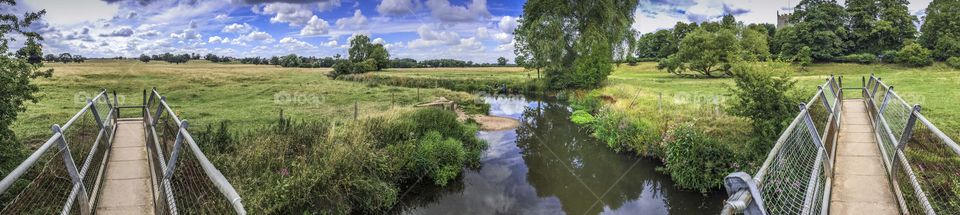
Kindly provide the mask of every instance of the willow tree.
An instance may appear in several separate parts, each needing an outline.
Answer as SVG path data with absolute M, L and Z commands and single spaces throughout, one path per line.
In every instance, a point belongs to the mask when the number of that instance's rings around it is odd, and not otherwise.
M 556 89 L 567 88 L 587 88 L 599 86 L 607 77 L 613 69 L 614 56 L 622 56 L 622 52 L 629 52 L 629 40 L 633 40 L 630 26 L 633 21 L 633 14 L 638 5 L 638 0 L 607 0 L 585 1 L 541 0 L 530 0 L 525 3 L 520 25 L 515 31 L 515 51 L 517 55 L 528 56 L 543 65 L 549 87 Z

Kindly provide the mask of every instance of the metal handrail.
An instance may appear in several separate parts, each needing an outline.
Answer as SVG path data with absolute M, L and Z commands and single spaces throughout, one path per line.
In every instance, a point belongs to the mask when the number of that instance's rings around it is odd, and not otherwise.
M 185 143 L 199 163 L 205 174 L 212 183 L 216 186 L 219 191 L 230 203 L 237 214 L 246 214 L 246 211 L 242 203 L 242 199 L 231 184 L 203 153 L 190 133 L 185 126 L 179 126 L 177 133 L 177 142 L 174 149 L 169 156 L 170 160 L 164 161 L 159 164 L 164 173 L 168 172 L 172 173 L 175 166 L 181 144 Z M 168 116 L 178 125 L 186 125 L 186 121 L 180 119 L 165 100 L 155 88 L 151 92 L 151 97 L 159 100 L 157 105 L 158 109 L 164 109 L 157 111 L 156 116 L 151 115 L 149 107 L 154 104 L 149 104 L 145 100 L 144 109 L 146 114 L 145 123 L 151 130 L 155 130 L 155 120 L 159 117 L 162 112 L 167 112 Z M 169 182 L 165 173 L 164 182 L 165 188 L 163 192 L 167 192 L 167 195 L 173 196 L 169 190 Z M 164 158 L 162 150 L 156 149 L 151 149 L 156 151 L 158 158 Z M 153 136 L 154 140 L 158 139 L 155 132 L 151 132 Z
M 106 138 L 106 141 L 100 141 L 105 139 L 105 134 L 114 128 L 114 112 L 111 107 L 108 96 L 104 88 L 99 94 L 89 101 L 62 126 L 56 125 L 52 125 L 53 135 L 26 159 L 0 181 L 0 194 L 6 193 L 16 180 L 24 176 L 55 143 L 60 145 L 62 152 L 63 161 L 70 176 L 73 185 L 61 210 L 61 214 L 66 214 L 70 212 L 76 199 L 80 198 L 82 204 L 80 210 L 82 214 L 89 214 L 96 201 L 96 197 L 90 198 L 90 193 L 88 193 L 83 184 L 85 178 L 87 178 L 90 165 L 99 165 L 97 164 L 92 164 L 94 156 L 99 148 L 100 144 L 112 144 L 112 138 Z M 89 111 L 93 114 L 95 122 L 99 127 L 97 135 L 79 169 L 74 160 L 70 155 L 72 150 L 68 146 L 67 140 L 64 137 L 64 131 L 68 131 L 76 121 Z M 109 109 L 107 116 L 100 116 L 96 111 L 96 104 L 104 100 Z M 102 175 L 98 174 L 96 182 L 99 182 Z M 92 189 L 97 189 L 100 183 L 96 183 Z M 104 159 L 100 162 L 107 162 Z
M 732 174 L 725 180 L 730 198 L 725 201 L 721 214 L 732 214 L 743 212 L 751 207 L 756 207 L 753 211 L 762 214 L 766 214 L 767 210 L 763 204 L 762 196 L 755 196 L 765 182 L 765 178 L 771 165 L 780 153 L 790 135 L 801 123 L 805 123 L 819 145 L 814 163 L 814 168 L 811 172 L 811 180 L 809 186 L 823 187 L 825 193 L 829 193 L 831 188 L 833 159 L 834 153 L 828 153 L 826 148 L 820 140 L 826 140 L 834 137 L 828 137 L 829 132 L 838 132 L 830 128 L 832 124 L 838 125 L 841 117 L 841 102 L 844 89 L 837 83 L 838 79 L 831 76 L 817 91 L 811 99 L 806 103 L 801 104 L 801 110 L 779 137 L 758 171 L 750 181 L 728 181 L 732 178 L 737 179 L 750 175 L 742 172 Z M 825 99 L 826 88 L 834 95 L 834 102 L 832 107 L 827 100 L 823 100 L 825 106 L 830 112 L 826 127 L 823 131 L 817 131 L 810 120 L 809 108 L 819 99 Z M 805 204 L 813 204 L 814 201 L 829 202 L 830 195 L 824 195 L 821 200 L 811 199 L 812 190 L 807 189 Z M 823 174 L 827 176 L 823 184 L 815 183 L 816 174 Z M 826 214 L 829 210 L 824 206 L 819 213 Z M 836 144 L 833 140 L 832 148 L 836 149 Z M 734 186 L 732 184 L 741 186 Z
M 910 163 L 910 159 L 906 155 L 904 150 L 909 142 L 910 138 L 914 135 L 915 123 L 918 122 L 924 126 L 952 152 L 956 156 L 960 156 L 960 146 L 932 123 L 920 112 L 920 105 L 914 105 L 903 128 L 902 134 L 894 134 L 886 117 L 883 113 L 888 109 L 889 102 L 893 101 L 895 105 L 900 105 L 903 107 L 912 107 L 894 91 L 892 86 L 885 84 L 881 79 L 871 75 L 870 82 L 875 89 L 881 87 L 888 89 L 883 98 L 883 102 L 879 105 L 874 99 L 878 92 L 864 91 L 870 98 L 870 104 L 875 112 L 875 119 L 873 123 L 883 131 L 877 131 L 878 138 L 882 135 L 889 136 L 889 143 L 894 150 L 892 155 L 885 155 L 883 160 L 886 167 L 887 174 L 894 185 L 893 189 L 897 197 L 898 204 L 904 212 L 908 212 L 907 203 L 904 197 L 906 194 L 901 191 L 899 185 L 901 183 L 896 176 L 898 170 L 897 166 L 901 166 L 907 177 L 907 182 L 913 191 L 914 199 L 920 202 L 924 214 L 937 214 L 930 201 Z M 883 144 L 881 141 L 877 144 Z

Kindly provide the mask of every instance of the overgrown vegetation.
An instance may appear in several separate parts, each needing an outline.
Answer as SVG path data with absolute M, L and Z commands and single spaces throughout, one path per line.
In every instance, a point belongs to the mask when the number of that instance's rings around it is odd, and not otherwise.
M 730 89 L 733 94 L 729 110 L 732 115 L 747 118 L 751 120 L 752 131 L 750 135 L 753 139 L 748 147 L 753 155 L 762 155 L 769 151 L 779 134 L 786 128 L 797 113 L 797 105 L 801 99 L 792 97 L 795 89 L 796 81 L 792 80 L 790 74 L 784 71 L 760 69 L 753 65 L 742 64 L 735 66 L 733 74 L 735 86 Z
M 51 77 L 53 69 L 40 69 L 43 65 L 41 61 L 42 47 L 39 43 L 43 39 L 35 32 L 29 30 L 32 23 L 38 20 L 45 14 L 45 9 L 38 12 L 29 12 L 20 17 L 15 14 L 9 14 L 5 10 L 0 13 L 0 34 L 0 96 L 0 135 L 0 175 L 5 175 L 18 164 L 22 155 L 23 146 L 19 141 L 11 126 L 18 118 L 21 112 L 26 111 L 25 103 L 29 102 L 36 103 L 39 98 L 35 95 L 40 89 L 32 80 L 41 77 Z M 9 43 L 15 41 L 15 38 L 26 38 L 24 46 L 13 55 L 9 51 Z M 0 0 L 0 5 L 6 5 L 3 7 L 13 7 L 17 3 L 12 0 Z
M 335 78 L 342 75 L 364 73 L 370 71 L 379 71 L 388 65 L 389 54 L 382 44 L 372 44 L 368 36 L 360 34 L 353 37 L 350 41 L 349 55 L 347 61 L 339 61 L 333 65 L 333 71 L 327 74 L 331 77 Z
M 255 129 L 245 133 L 232 133 L 236 129 L 210 128 L 197 134 L 197 139 L 219 141 L 214 144 L 204 144 L 204 150 L 238 189 L 248 210 L 266 214 L 315 213 L 350 214 L 386 213 L 394 209 L 400 196 L 407 190 L 419 186 L 444 186 L 457 178 L 465 167 L 478 167 L 481 153 L 487 145 L 475 137 L 477 126 L 459 123 L 452 112 L 438 109 L 419 109 L 410 111 L 404 111 L 342 123 L 321 119 L 296 122 L 282 117 L 272 126 Z

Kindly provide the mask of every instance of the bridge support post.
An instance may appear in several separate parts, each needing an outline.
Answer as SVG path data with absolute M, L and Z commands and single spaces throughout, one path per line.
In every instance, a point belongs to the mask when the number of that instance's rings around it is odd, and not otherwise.
M 157 102 L 157 108 L 156 113 L 154 118 L 153 116 L 153 120 L 151 123 L 152 126 L 155 126 L 159 119 L 160 115 L 163 111 L 163 101 L 165 101 L 165 96 L 161 96 L 160 98 L 160 102 Z
M 58 142 L 64 164 L 71 178 L 73 186 L 79 188 L 77 195 L 77 199 L 81 214 L 83 215 L 87 215 L 91 214 L 91 209 L 89 203 L 89 197 L 73 158 L 65 137 L 59 125 L 55 124 L 52 128 L 54 135 L 59 135 Z
M 184 141 L 184 136 L 182 130 L 186 129 L 188 126 L 187 120 L 182 120 L 178 128 L 175 142 L 174 147 L 171 153 L 170 158 L 166 166 L 167 168 L 163 176 L 163 179 L 168 180 L 172 177 L 180 153 L 181 147 Z
M 89 106 L 90 106 L 91 113 L 92 113 L 95 120 L 97 124 L 99 129 L 103 129 L 104 127 L 105 121 L 104 123 L 98 112 L 95 104 L 94 101 L 88 99 L 87 101 Z
M 882 114 L 886 108 L 890 100 L 889 97 L 894 88 L 893 86 L 890 86 L 887 90 L 884 95 L 884 98 L 879 109 L 878 114 L 878 115 L 882 115 Z
M 822 86 L 818 86 L 818 89 L 822 92 L 819 96 L 824 106 L 827 110 L 828 112 L 826 113 L 831 114 L 834 112 L 833 107 L 830 106 L 826 96 L 825 97 L 825 92 Z M 834 95 L 836 95 L 835 93 Z
M 801 103 L 800 108 L 804 118 L 804 122 L 808 129 L 807 129 L 817 149 L 826 155 L 826 150 L 823 143 L 818 131 L 814 124 L 807 108 L 805 104 Z M 824 171 L 826 176 L 832 178 L 832 170 L 833 170 L 830 166 L 831 164 L 829 156 L 823 156 L 823 165 Z

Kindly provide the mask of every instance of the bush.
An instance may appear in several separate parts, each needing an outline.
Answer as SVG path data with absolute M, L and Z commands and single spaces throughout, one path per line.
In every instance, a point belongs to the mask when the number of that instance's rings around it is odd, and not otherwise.
M 594 122 L 596 120 L 595 119 L 591 114 L 584 110 L 577 110 L 572 113 L 570 117 L 571 121 L 578 125 L 586 125 Z
M 899 63 L 898 58 L 898 51 L 896 50 L 886 50 L 888 51 L 884 51 L 880 58 L 882 63 Z
M 687 189 L 694 189 L 704 193 L 710 190 L 716 189 L 722 186 L 722 180 L 726 175 L 736 170 L 732 167 L 738 159 L 733 151 L 704 134 L 690 124 L 683 124 L 668 133 L 665 137 L 666 153 L 666 166 L 664 169 L 670 174 L 672 179 L 681 187 Z
M 376 60 L 372 59 L 368 59 L 358 63 L 347 61 L 341 61 L 336 63 L 332 66 L 333 70 L 332 72 L 328 73 L 328 76 L 332 78 L 336 78 L 343 75 L 354 74 L 358 74 L 376 70 Z
M 418 170 L 423 174 L 429 175 L 434 181 L 436 185 L 444 186 L 450 180 L 458 176 L 463 168 L 464 161 L 466 160 L 466 153 L 464 148 L 460 141 L 450 138 L 443 139 L 439 132 L 432 131 L 421 138 L 418 143 L 416 156 Z
M 625 149 L 636 152 L 641 155 L 656 155 L 659 150 L 652 143 L 654 132 L 650 132 L 650 126 L 647 122 L 633 118 L 621 112 L 606 111 L 599 114 L 591 127 L 594 130 L 592 135 L 604 143 L 613 150 L 619 152 Z
M 860 54 L 853 54 L 839 57 L 834 61 L 848 63 L 869 64 L 872 64 L 878 62 L 879 60 L 877 56 L 873 54 L 867 53 L 862 53 Z
M 937 42 L 934 48 L 934 57 L 938 60 L 947 60 L 952 57 L 960 57 L 960 40 L 955 37 L 940 37 Z
M 918 43 L 912 43 L 914 44 L 907 45 L 902 48 L 897 55 L 897 61 L 904 65 L 914 67 L 922 67 L 932 65 L 933 61 L 931 57 L 931 53 L 928 49 L 924 48 Z
M 754 143 L 759 145 L 750 148 L 760 151 L 765 151 L 771 147 L 774 141 L 782 131 L 786 128 L 797 111 L 798 100 L 789 96 L 794 87 L 796 82 L 792 80 L 787 72 L 779 73 L 756 68 L 752 65 L 741 64 L 734 67 L 734 79 L 736 88 L 731 89 L 734 95 L 729 111 L 734 115 L 749 118 L 752 122 L 753 128 L 751 136 L 755 138 Z
M 951 57 L 945 61 L 947 65 L 956 69 L 960 69 L 960 57 Z

